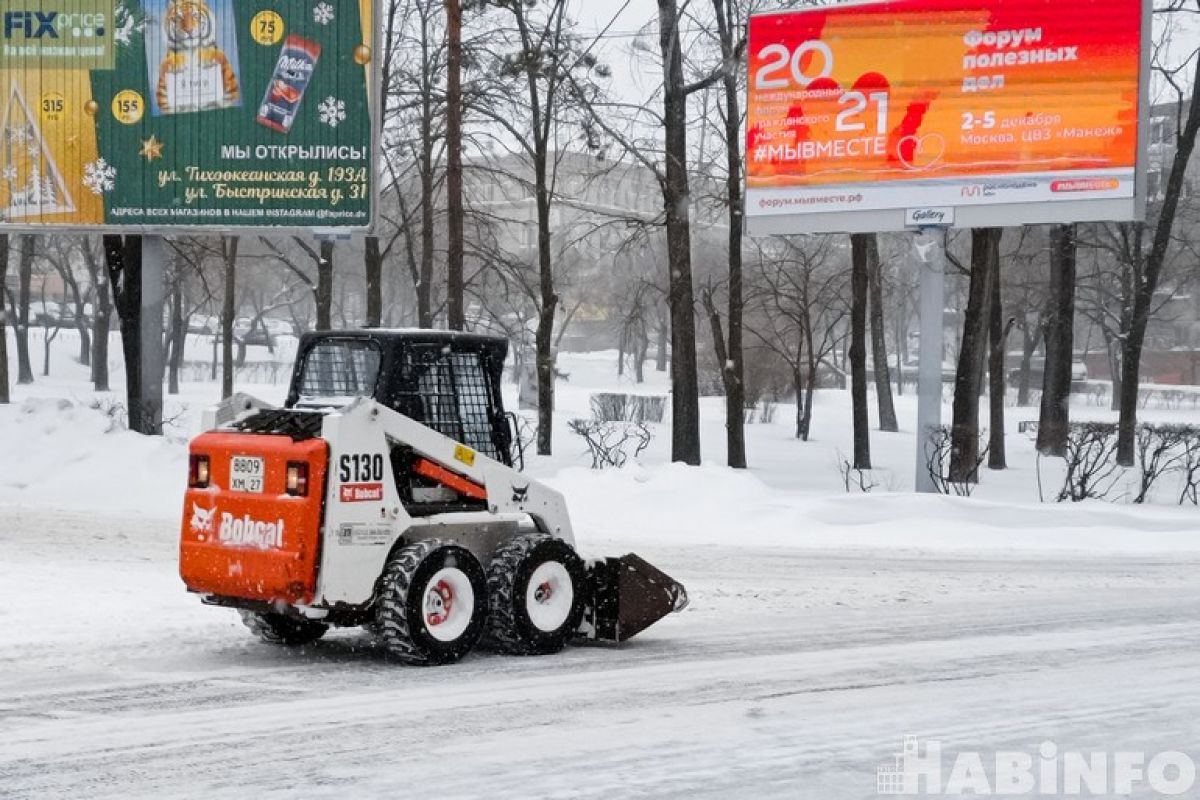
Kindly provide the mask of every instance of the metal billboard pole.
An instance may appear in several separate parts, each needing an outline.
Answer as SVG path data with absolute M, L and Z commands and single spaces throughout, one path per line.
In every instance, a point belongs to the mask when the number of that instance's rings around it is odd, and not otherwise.
M 913 237 L 915 262 L 919 278 L 919 327 L 920 335 L 918 359 L 918 402 L 915 455 L 915 489 L 922 493 L 937 493 L 928 462 L 927 447 L 931 435 L 941 424 L 943 376 L 945 228 L 923 227 Z

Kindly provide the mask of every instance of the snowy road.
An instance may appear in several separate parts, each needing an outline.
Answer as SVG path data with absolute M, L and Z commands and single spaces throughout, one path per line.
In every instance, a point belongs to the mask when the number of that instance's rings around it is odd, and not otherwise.
M 229 611 L 202 607 L 183 591 L 174 573 L 175 522 L 0 508 L 0 797 L 605 797 L 782 797 L 827 800 L 875 797 L 875 766 L 890 760 L 905 733 L 943 740 L 945 751 L 1010 749 L 1033 752 L 1045 738 L 1075 750 L 1185 750 L 1200 760 L 1200 556 L 956 555 L 904 552 L 636 548 L 688 586 L 693 606 L 622 648 L 573 648 L 558 656 L 524 660 L 479 653 L 450 668 L 418 669 L 389 665 L 362 634 L 345 630 L 303 651 L 276 650 L 253 641 Z M 623 551 L 620 545 L 588 542 L 591 553 Z

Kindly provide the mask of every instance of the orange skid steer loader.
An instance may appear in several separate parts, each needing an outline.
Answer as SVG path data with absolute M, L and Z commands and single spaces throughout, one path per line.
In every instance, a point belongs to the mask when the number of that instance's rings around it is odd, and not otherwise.
M 443 664 L 459 660 L 480 641 L 493 649 L 516 654 L 554 654 L 572 640 L 623 641 L 688 603 L 683 586 L 633 554 L 585 562 L 576 552 L 564 497 L 513 467 L 513 431 L 502 406 L 500 383 L 508 343 L 500 338 L 444 332 L 367 330 L 302 336 L 286 404 L 278 409 L 240 394 L 205 412 L 203 433 L 192 441 L 181 536 L 180 573 L 187 587 L 208 604 L 237 608 L 247 626 L 267 642 L 296 646 L 318 639 L 331 626 L 366 626 L 396 659 L 410 664 Z

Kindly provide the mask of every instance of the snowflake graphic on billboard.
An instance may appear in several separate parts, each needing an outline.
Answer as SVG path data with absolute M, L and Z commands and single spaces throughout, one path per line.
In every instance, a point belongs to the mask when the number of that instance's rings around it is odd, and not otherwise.
M 328 2 L 321 2 L 313 8 L 313 17 L 315 22 L 322 25 L 328 25 L 334 20 L 335 16 L 334 8 Z
M 85 174 L 82 182 L 89 190 L 98 195 L 111 191 L 115 187 L 116 169 L 107 163 L 103 157 L 85 165 Z
M 331 96 L 325 99 L 318 104 L 318 110 L 319 118 L 322 123 L 334 128 L 346 119 L 345 102 Z

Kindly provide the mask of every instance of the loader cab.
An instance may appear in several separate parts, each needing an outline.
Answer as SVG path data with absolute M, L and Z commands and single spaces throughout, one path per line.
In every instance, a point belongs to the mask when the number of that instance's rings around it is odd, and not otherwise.
M 298 410 L 325 408 L 342 405 L 364 395 L 504 464 L 511 466 L 512 432 L 504 410 L 500 387 L 508 345 L 504 338 L 474 334 L 426 330 L 372 330 L 310 333 L 301 337 L 286 406 Z

